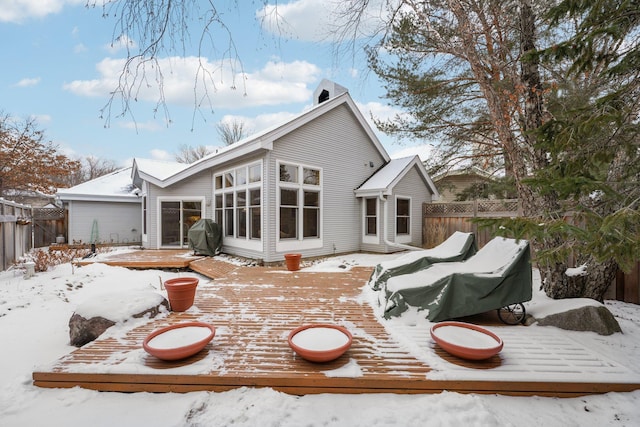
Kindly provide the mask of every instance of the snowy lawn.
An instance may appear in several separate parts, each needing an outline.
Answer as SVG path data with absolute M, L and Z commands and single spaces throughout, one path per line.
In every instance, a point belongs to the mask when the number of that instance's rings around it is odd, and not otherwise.
M 0 376 L 0 426 L 158 426 L 461 426 L 640 426 L 640 391 L 565 399 L 536 397 L 513 397 L 445 392 L 433 395 L 335 395 L 327 394 L 296 397 L 268 389 L 243 388 L 223 393 L 199 392 L 180 394 L 121 393 L 101 392 L 79 389 L 42 389 L 32 385 L 31 374 L 36 367 L 48 364 L 73 350 L 69 344 L 68 321 L 77 307 L 87 300 L 102 295 L 135 290 L 160 292 L 160 281 L 181 275 L 151 270 L 137 271 L 97 264 L 80 268 L 65 264 L 26 280 L 16 271 L 0 272 L 0 341 L 2 345 Z M 637 368 L 640 357 L 640 306 L 610 301 L 606 305 L 615 315 L 624 333 L 606 337 L 584 332 L 571 333 L 573 338 L 624 366 Z M 331 258 L 306 268 L 315 271 L 344 271 L 344 266 L 372 266 L 397 256 L 355 255 Z M 582 300 L 561 302 L 551 301 L 536 291 L 540 282 L 534 282 L 534 300 L 525 305 L 533 315 L 548 314 L 592 302 Z M 406 318 L 394 319 L 389 329 L 415 328 L 418 320 L 408 312 Z M 111 328 L 113 333 L 122 333 L 147 320 L 127 319 Z M 438 367 L 441 376 L 456 375 L 446 372 L 447 364 L 441 363 Z M 542 333 L 555 330 L 531 325 L 530 330 Z M 372 293 L 363 288 L 363 299 L 372 299 Z

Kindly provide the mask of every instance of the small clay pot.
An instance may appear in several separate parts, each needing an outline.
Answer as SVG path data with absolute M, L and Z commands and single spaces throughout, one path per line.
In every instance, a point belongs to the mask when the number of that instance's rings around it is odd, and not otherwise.
M 193 305 L 196 289 L 199 282 L 199 279 L 195 277 L 179 277 L 164 281 L 164 285 L 166 289 L 170 305 L 172 311 L 180 312 L 185 311 Z
M 287 253 L 289 254 L 285 254 L 285 260 L 287 268 L 290 271 L 295 271 L 300 270 L 300 266 L 301 254 L 297 253 Z

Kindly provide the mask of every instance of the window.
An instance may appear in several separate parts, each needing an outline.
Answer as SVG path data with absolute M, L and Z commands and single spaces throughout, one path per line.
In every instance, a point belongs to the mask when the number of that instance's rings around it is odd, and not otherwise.
M 304 191 L 303 225 L 303 238 L 315 237 L 319 237 L 319 217 L 320 219 L 319 191 Z
M 246 191 L 237 191 L 236 194 L 236 215 L 237 233 L 237 237 L 246 238 L 247 232 L 247 214 Z
M 234 236 L 234 193 L 224 193 L 224 220 L 225 218 L 224 226 L 225 236 Z
M 369 236 L 373 236 L 377 235 L 377 198 L 366 198 L 365 201 L 365 235 Z
M 261 239 L 261 225 L 262 221 L 261 210 L 261 191 L 258 187 L 258 189 L 253 189 L 249 191 L 249 211 L 250 219 L 249 217 L 250 229 L 250 239 Z
M 261 211 L 261 203 L 262 167 L 261 163 L 254 163 L 241 166 L 223 172 L 214 176 L 214 221 L 223 226 L 223 233 L 226 238 L 237 239 L 247 241 L 253 239 L 260 240 L 262 220 Z
M 396 235 L 410 235 L 410 199 L 404 198 L 396 198 Z
M 142 223 L 143 229 L 142 233 L 143 235 L 147 235 L 147 197 L 145 194 L 142 199 Z
M 297 239 L 298 219 L 298 189 L 280 189 L 280 238 L 285 239 Z
M 279 163 L 278 169 L 279 237 L 279 242 L 283 243 L 278 248 L 278 250 L 287 250 L 287 248 L 300 248 L 301 241 L 306 243 L 302 247 L 316 247 L 321 246 L 321 202 L 322 198 L 321 185 L 321 169 L 288 163 Z M 291 242 L 294 246 L 287 246 L 285 242 Z
M 279 181 L 283 182 L 298 183 L 298 167 L 294 165 L 281 164 L 279 168 Z

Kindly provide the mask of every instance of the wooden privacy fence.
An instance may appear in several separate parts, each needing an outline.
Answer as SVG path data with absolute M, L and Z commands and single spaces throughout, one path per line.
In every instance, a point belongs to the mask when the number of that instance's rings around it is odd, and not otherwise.
M 30 206 L 20 204 L 0 199 L 0 263 L 1 271 L 5 270 L 15 263 L 17 258 L 28 252 L 32 247 L 31 223 L 32 221 L 32 210 Z
M 58 236 L 66 236 L 67 214 L 65 208 L 33 208 L 33 221 L 34 247 L 45 247 L 57 242 Z
M 478 246 L 481 247 L 494 237 L 491 229 L 479 229 L 478 225 L 469 220 L 482 217 L 489 218 L 510 217 L 517 216 L 520 211 L 518 199 L 505 199 L 503 200 L 478 200 L 466 202 L 428 203 L 423 204 L 423 247 L 430 248 L 439 244 L 456 231 L 469 232 L 475 233 Z
M 423 247 L 430 248 L 439 244 L 456 231 L 469 232 L 475 233 L 478 246 L 480 248 L 495 236 L 494 230 L 480 227 L 470 220 L 474 218 L 489 218 L 514 217 L 521 214 L 521 208 L 517 199 L 504 199 L 502 200 L 480 200 L 460 202 L 436 203 L 423 203 Z M 640 260 L 638 260 L 630 273 L 626 274 L 619 270 L 617 277 L 606 292 L 605 298 L 640 304 Z

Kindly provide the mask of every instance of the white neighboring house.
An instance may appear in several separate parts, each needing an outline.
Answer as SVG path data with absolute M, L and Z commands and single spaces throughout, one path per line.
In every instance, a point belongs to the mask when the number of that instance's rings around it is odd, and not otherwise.
M 142 192 L 142 246 L 149 249 L 188 248 L 188 228 L 200 218 L 211 218 L 223 227 L 223 252 L 270 262 L 282 261 L 285 253 L 297 252 L 307 257 L 362 251 L 387 253 L 403 249 L 408 245 L 422 247 L 422 204 L 438 198 L 438 192 L 417 156 L 392 161 L 345 88 L 324 79 L 314 93 L 314 106 L 292 119 L 226 147 L 191 164 L 163 164 L 143 159 L 134 159 L 132 173 L 133 184 Z
M 131 180 L 131 166 L 66 189 L 59 189 L 56 195 L 68 211 L 67 241 L 71 243 L 81 243 L 134 244 L 139 245 L 141 241 L 142 225 L 142 211 L 139 190 L 134 187 Z

